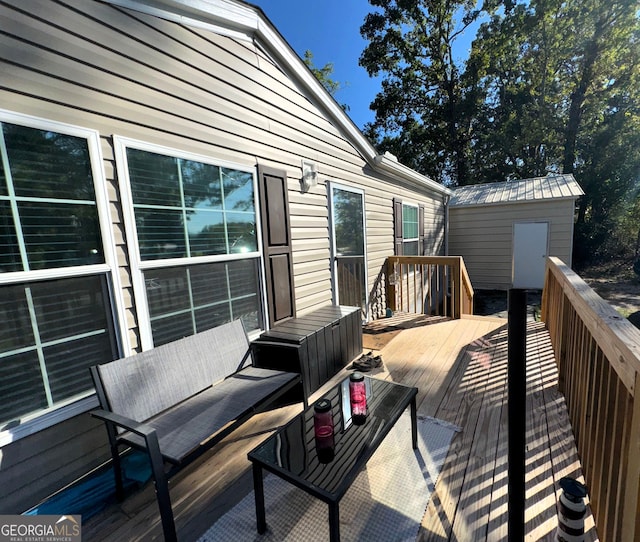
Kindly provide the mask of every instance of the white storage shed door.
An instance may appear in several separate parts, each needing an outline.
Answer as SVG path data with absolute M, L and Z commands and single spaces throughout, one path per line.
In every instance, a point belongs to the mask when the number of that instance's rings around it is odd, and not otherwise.
M 513 242 L 513 288 L 534 289 L 542 289 L 544 285 L 545 266 L 548 247 L 548 223 L 543 222 L 514 223 Z

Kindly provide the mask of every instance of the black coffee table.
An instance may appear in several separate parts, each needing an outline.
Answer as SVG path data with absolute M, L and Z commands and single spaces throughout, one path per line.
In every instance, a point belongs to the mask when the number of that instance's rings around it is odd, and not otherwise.
M 323 455 L 319 458 L 316 449 L 313 425 L 313 405 L 310 406 L 248 454 L 248 458 L 252 463 L 258 533 L 264 533 L 266 529 L 263 477 L 264 468 L 328 504 L 331 542 L 340 541 L 339 520 L 339 502 L 361 470 L 408 406 L 411 407 L 412 441 L 413 450 L 417 448 L 416 388 L 365 376 L 367 391 L 368 414 L 364 425 L 355 425 L 351 418 L 347 378 L 328 392 L 322 397 L 331 400 L 335 432 L 335 443 L 334 456 L 329 462 Z

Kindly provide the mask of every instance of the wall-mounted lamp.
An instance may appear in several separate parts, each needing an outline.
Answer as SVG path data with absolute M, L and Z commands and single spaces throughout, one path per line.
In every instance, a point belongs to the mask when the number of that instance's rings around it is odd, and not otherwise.
M 316 163 L 303 160 L 302 163 L 302 168 L 301 189 L 302 193 L 307 192 L 313 187 L 317 185 L 318 181 L 318 176 L 317 165 Z

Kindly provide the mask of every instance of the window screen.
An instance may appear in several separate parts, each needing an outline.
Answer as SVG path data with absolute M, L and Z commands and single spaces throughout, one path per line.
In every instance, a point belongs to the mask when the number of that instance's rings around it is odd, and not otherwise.
M 0 429 L 89 394 L 93 391 L 88 369 L 90 365 L 114 359 L 118 354 L 102 240 L 87 138 L 2 122 L 0 139 L 0 322 L 0 417 Z M 48 270 L 47 280 L 30 280 L 32 272 Z M 82 267 L 102 263 L 100 272 L 82 271 Z

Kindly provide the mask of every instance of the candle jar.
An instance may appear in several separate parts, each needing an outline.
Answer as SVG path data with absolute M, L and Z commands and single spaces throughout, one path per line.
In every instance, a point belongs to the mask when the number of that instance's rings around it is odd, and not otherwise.
M 364 375 L 358 372 L 354 372 L 350 377 L 349 386 L 349 390 L 352 418 L 352 420 L 355 425 L 360 425 L 365 424 L 367 412 L 367 405 L 366 388 L 364 379 Z
M 321 399 L 314 404 L 314 431 L 316 450 L 318 458 L 321 463 L 327 463 L 333 460 L 335 451 L 332 409 L 331 401 L 327 399 Z

